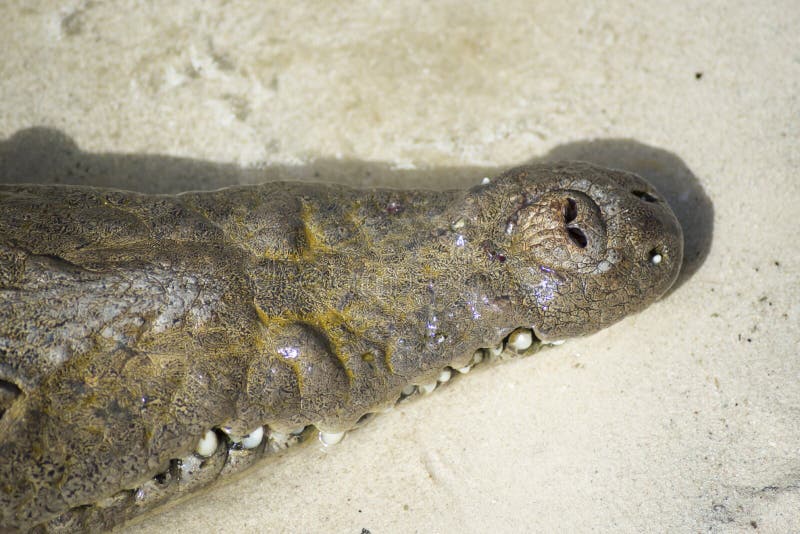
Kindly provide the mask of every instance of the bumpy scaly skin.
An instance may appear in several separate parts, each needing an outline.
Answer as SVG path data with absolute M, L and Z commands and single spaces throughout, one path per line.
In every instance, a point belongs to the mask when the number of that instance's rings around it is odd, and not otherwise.
M 532 328 L 541 341 L 589 334 L 649 305 L 675 281 L 682 258 L 682 233 L 673 213 L 649 185 L 634 175 L 579 163 L 520 167 L 467 191 L 354 190 L 335 185 L 279 183 L 162 197 L 86 187 L 0 186 L 0 413 L 0 525 L 8 529 L 70 530 L 106 528 L 251 463 L 224 445 L 201 465 L 192 452 L 206 430 L 225 428 L 239 437 L 264 424 L 272 432 L 287 432 L 309 425 L 330 433 L 352 428 L 362 416 L 396 403 L 406 385 L 432 382 L 443 368 L 466 366 L 476 348 L 495 345 L 517 327 Z M 269 446 L 261 443 L 254 456 L 266 455 Z

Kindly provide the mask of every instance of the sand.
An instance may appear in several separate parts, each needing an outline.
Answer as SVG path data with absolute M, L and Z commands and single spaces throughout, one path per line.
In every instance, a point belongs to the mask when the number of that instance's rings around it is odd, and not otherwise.
M 0 181 L 82 183 L 166 192 L 288 178 L 402 186 L 463 187 L 516 164 L 543 159 L 580 158 L 638 171 L 655 182 L 679 214 L 687 239 L 687 257 L 680 283 L 663 301 L 603 332 L 524 359 L 471 373 L 424 399 L 381 416 L 334 447 L 311 446 L 280 461 L 263 463 L 246 477 L 123 530 L 127 534 L 209 532 L 647 532 L 800 532 L 800 278 L 797 217 L 800 198 L 800 5 L 797 1 L 621 2 L 290 2 L 242 0 L 223 2 L 15 1 L 0 6 Z

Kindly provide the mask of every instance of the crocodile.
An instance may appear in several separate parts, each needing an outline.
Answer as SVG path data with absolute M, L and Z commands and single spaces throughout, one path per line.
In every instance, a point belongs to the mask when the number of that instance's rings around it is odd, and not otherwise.
M 672 286 L 682 263 L 683 239 L 680 225 L 662 196 L 639 176 L 578 161 L 519 166 L 467 189 L 443 191 L 347 188 L 336 184 L 279 182 L 173 195 L 156 195 L 82 186 L 0 185 L 0 531 L 66 532 L 106 530 L 229 477 L 313 434 L 329 445 L 373 415 L 505 352 L 526 355 L 547 344 L 591 334 L 649 306 Z

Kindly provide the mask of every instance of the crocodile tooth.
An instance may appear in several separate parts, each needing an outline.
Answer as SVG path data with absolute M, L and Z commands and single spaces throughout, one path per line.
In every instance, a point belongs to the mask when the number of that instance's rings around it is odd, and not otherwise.
M 218 439 L 214 430 L 208 430 L 198 442 L 195 451 L 199 456 L 208 457 L 212 456 L 218 445 Z
M 248 434 L 235 441 L 241 443 L 242 448 L 247 449 L 252 449 L 258 447 L 263 439 L 264 433 L 263 427 L 258 427 L 252 431 Z
M 244 449 L 252 449 L 258 447 L 263 439 L 264 433 L 263 427 L 258 427 L 244 435 L 233 434 L 229 427 L 223 427 L 222 429 L 230 438 L 233 443 Z
M 445 369 L 441 371 L 437 379 L 437 382 L 442 383 L 449 381 L 452 375 L 452 372 L 450 368 L 445 368 Z
M 345 432 L 328 432 L 320 431 L 319 436 L 320 441 L 326 446 L 330 446 L 338 443 L 344 438 Z
M 528 349 L 533 343 L 533 334 L 531 330 L 526 328 L 519 328 L 511 333 L 508 337 L 507 347 L 517 352 L 522 352 Z
M 422 384 L 417 387 L 422 395 L 426 395 L 429 394 L 434 391 L 437 385 L 436 381 L 431 383 L 423 384 Z

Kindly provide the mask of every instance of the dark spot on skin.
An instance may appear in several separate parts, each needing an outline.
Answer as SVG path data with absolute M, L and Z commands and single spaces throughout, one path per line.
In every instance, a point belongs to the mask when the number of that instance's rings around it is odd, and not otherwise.
M 501 262 L 502 263 L 506 261 L 506 257 L 504 254 L 496 252 L 497 251 L 494 251 L 490 252 L 490 259 Z
M 401 213 L 403 209 L 401 204 L 393 201 L 387 204 L 386 208 L 386 212 L 391 215 L 395 215 Z
M 506 261 L 506 256 L 504 253 L 500 252 L 493 248 L 493 243 L 486 241 L 482 243 L 482 248 L 485 252 L 491 261 L 498 261 L 502 263 Z
M 700 80 L 703 76 L 703 72 L 695 72 L 695 76 L 694 74 L 696 80 Z

